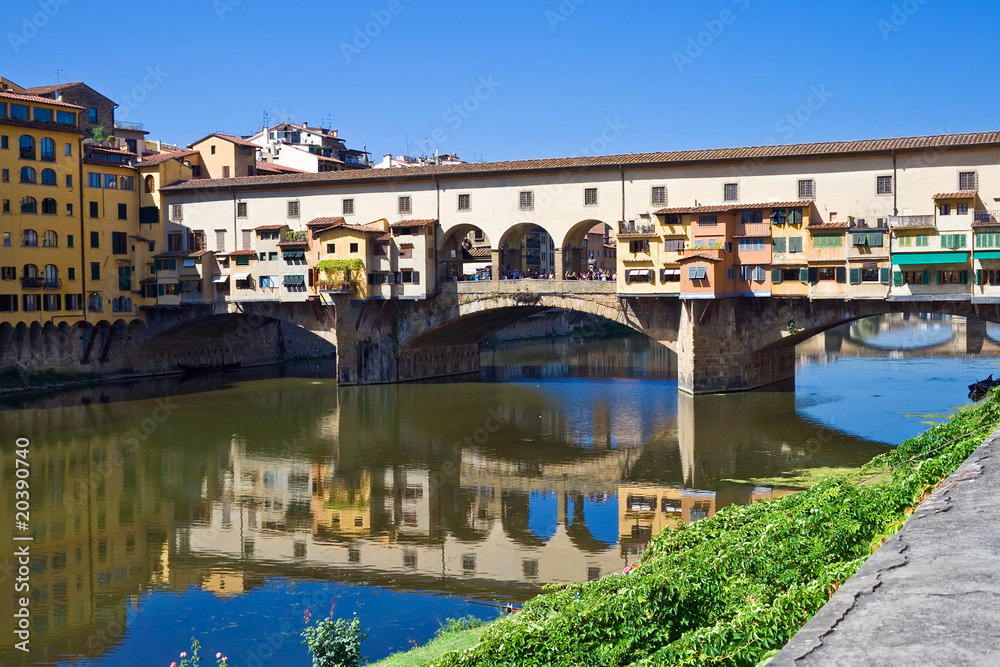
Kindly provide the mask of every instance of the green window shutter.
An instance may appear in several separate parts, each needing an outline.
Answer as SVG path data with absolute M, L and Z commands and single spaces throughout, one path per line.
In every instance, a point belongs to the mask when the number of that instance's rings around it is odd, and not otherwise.
M 880 268 L 880 283 L 884 285 L 890 284 L 890 278 L 891 268 Z
M 915 238 L 915 247 L 928 247 L 928 235 L 917 235 Z
M 975 273 L 975 284 L 977 285 L 981 285 L 983 284 L 982 279 L 982 270 L 976 270 Z
M 803 248 L 803 241 L 802 237 L 790 237 L 788 240 L 789 248 L 789 252 L 793 253 L 797 253 L 802 252 Z
M 809 283 L 809 272 L 808 268 L 800 268 L 800 282 L 805 283 Z
M 852 235 L 853 237 L 853 246 L 862 246 L 867 245 L 867 234 L 861 233 L 856 233 Z
M 861 284 L 861 268 L 850 268 L 850 284 L 855 285 Z
M 963 233 L 958 235 L 959 239 L 959 243 L 958 248 L 966 248 L 967 246 L 967 238 L 966 234 Z
M 904 277 L 902 271 L 893 271 L 893 284 L 896 286 L 904 286 Z
M 772 269 L 771 274 L 773 284 L 778 284 L 782 283 L 782 269 Z
M 788 223 L 792 225 L 801 225 L 803 216 L 801 208 L 793 208 L 788 210 Z
M 164 296 L 165 294 L 165 285 L 161 283 L 162 284 L 158 284 L 157 288 L 157 292 L 159 296 Z
M 847 272 L 845 267 L 836 267 L 835 274 L 837 284 L 838 283 L 843 284 L 847 283 Z
M 930 271 L 928 270 L 924 270 L 922 276 L 922 285 L 930 285 Z
M 786 239 L 783 237 L 777 237 L 772 239 L 772 251 L 776 253 L 786 253 Z
M 961 270 L 961 282 L 963 285 L 968 284 L 968 272 L 967 270 L 963 270 L 962 272 Z
M 883 237 L 882 233 L 877 233 L 873 232 L 868 234 L 868 245 L 874 247 L 883 247 Z
M 937 270 L 937 284 L 943 284 L 943 273 L 941 270 Z M 928 284 L 930 283 L 926 283 L 924 284 Z

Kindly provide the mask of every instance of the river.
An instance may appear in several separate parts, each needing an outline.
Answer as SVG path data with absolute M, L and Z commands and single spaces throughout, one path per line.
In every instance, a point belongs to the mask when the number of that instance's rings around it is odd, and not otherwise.
M 169 664 L 197 636 L 209 657 L 221 650 L 236 665 L 309 664 L 300 636 L 305 616 L 359 616 L 369 636 L 362 649 L 370 660 L 427 641 L 444 620 L 471 614 L 493 619 L 496 604 L 523 602 L 548 584 L 596 579 L 636 561 L 653 534 L 665 527 L 709 517 L 724 506 L 788 494 L 779 482 L 759 483 L 800 469 L 856 467 L 967 403 L 967 384 L 997 371 L 1000 331 L 944 318 L 889 316 L 835 329 L 800 346 L 795 386 L 728 396 L 678 396 L 675 355 L 639 336 L 589 342 L 576 339 L 484 346 L 480 377 L 393 386 L 337 388 L 330 364 L 310 362 L 215 376 L 159 379 L 0 400 L 0 429 L 6 442 L 0 457 L 0 535 L 15 535 L 15 438 L 30 439 L 30 655 L 0 644 L 2 664 L 102 665 Z M 8 548 L 0 556 L 3 608 L 12 608 L 16 565 Z M 12 638 L 16 621 L 6 612 L 0 618 L 1 636 Z

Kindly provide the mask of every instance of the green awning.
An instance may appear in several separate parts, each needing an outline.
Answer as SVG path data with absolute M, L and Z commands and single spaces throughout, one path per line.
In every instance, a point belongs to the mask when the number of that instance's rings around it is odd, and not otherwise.
M 964 264 L 968 262 L 968 252 L 936 252 L 934 253 L 917 253 L 895 254 L 892 257 L 892 264 L 897 266 L 920 265 L 943 264 Z
M 974 258 L 978 260 L 996 260 L 1000 259 L 1000 250 L 995 250 L 991 251 L 978 251 L 974 253 Z

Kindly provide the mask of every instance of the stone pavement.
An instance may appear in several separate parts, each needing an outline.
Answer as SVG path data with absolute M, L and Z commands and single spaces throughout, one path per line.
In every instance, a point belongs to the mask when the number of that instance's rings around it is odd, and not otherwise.
M 887 541 L 771 661 L 767 667 L 954 666 L 965 665 L 1000 666 L 1000 428 L 908 519 L 902 530 Z

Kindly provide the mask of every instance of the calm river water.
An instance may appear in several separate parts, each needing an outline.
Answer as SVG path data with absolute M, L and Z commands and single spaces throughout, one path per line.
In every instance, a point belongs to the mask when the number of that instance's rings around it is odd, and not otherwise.
M 481 377 L 449 382 L 337 389 L 328 364 L 311 363 L 218 376 L 160 379 L 29 398 L 7 398 L 0 406 L 0 536 L 14 535 L 14 438 L 31 440 L 31 653 L 12 651 L 13 618 L 5 611 L 0 618 L 2 664 L 166 665 L 197 636 L 207 656 L 223 651 L 235 665 L 308 664 L 308 653 L 299 636 L 307 608 L 313 617 L 358 615 L 370 637 L 362 648 L 370 660 L 427 641 L 445 619 L 472 614 L 491 619 L 498 612 L 484 603 L 522 602 L 550 583 L 593 580 L 633 562 L 660 528 L 711 516 L 722 507 L 788 493 L 751 481 L 809 467 L 858 466 L 967 402 L 965 385 L 997 371 L 1000 332 L 955 321 L 896 317 L 858 322 L 800 345 L 795 389 L 697 398 L 677 395 L 675 356 L 639 337 L 594 342 L 552 341 L 484 348 Z M 12 547 L 0 552 L 1 609 L 14 608 Z

